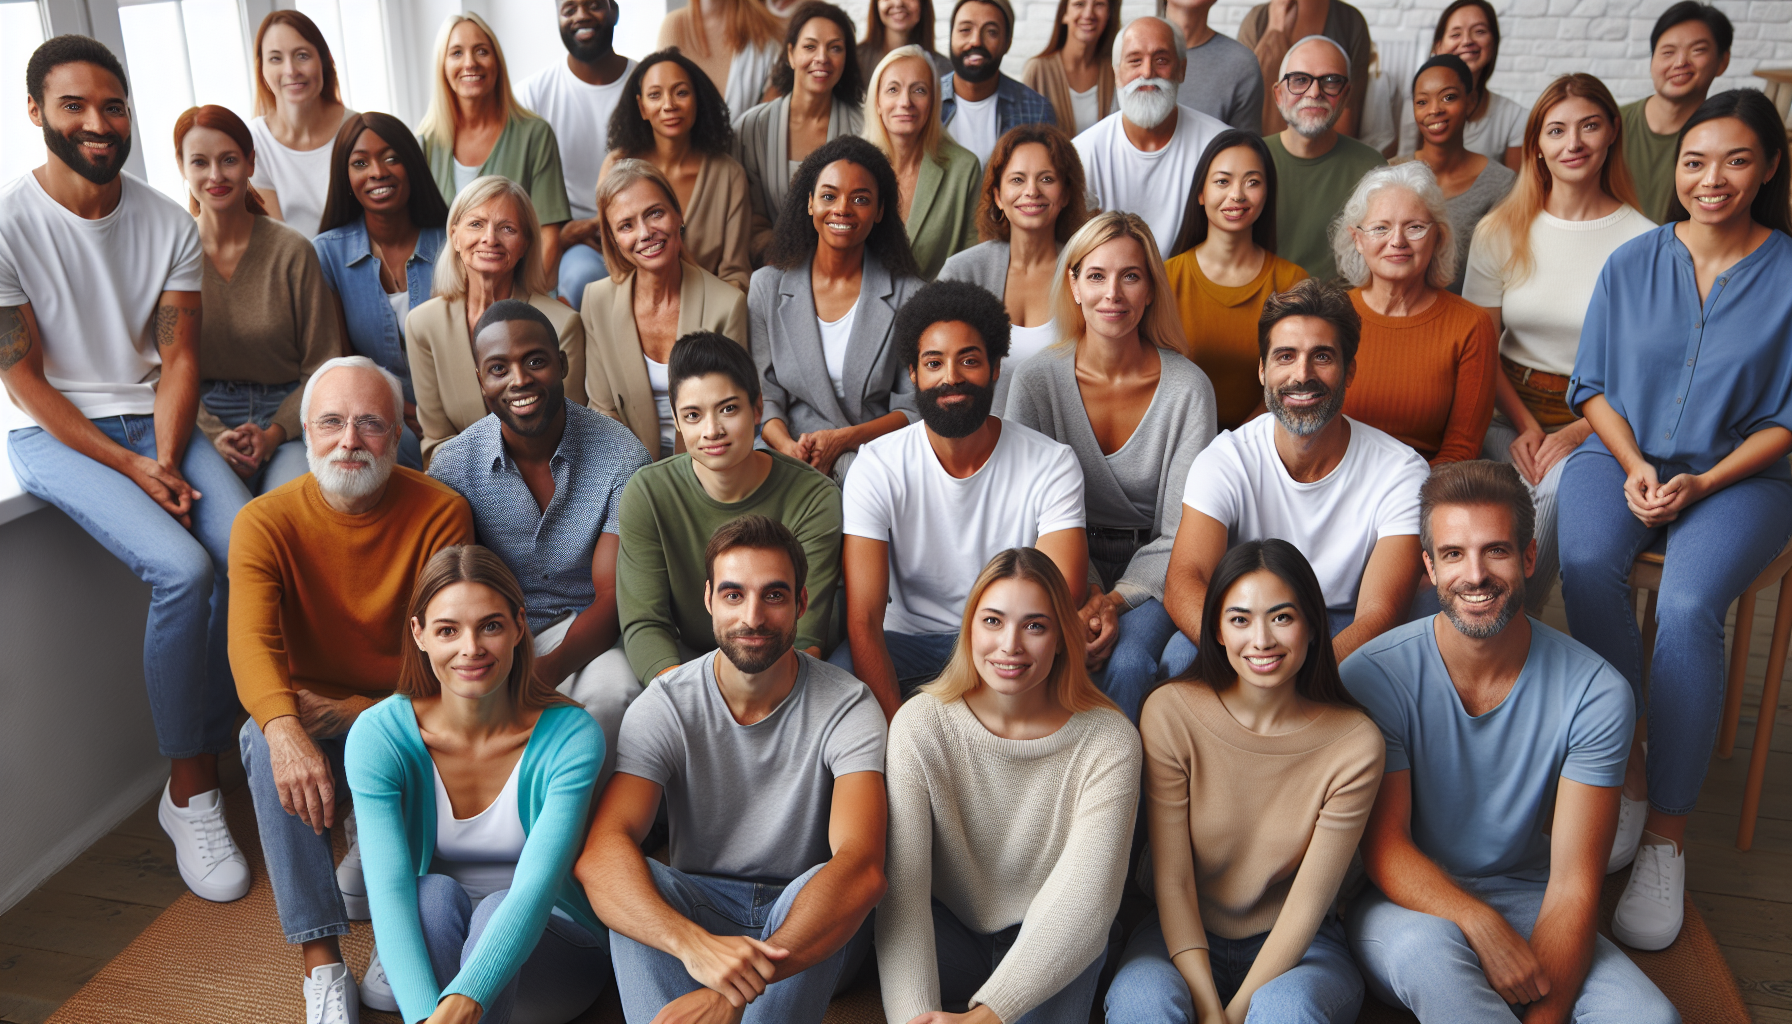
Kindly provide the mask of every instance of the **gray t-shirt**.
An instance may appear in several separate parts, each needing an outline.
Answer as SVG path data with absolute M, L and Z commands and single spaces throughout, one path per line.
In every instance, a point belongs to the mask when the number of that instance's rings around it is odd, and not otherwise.
M 1217 34 L 1206 42 L 1188 50 L 1186 75 L 1178 90 L 1178 102 L 1219 119 L 1233 128 L 1260 135 L 1264 94 L 1264 83 L 1256 56 L 1251 50 L 1232 37 Z
M 620 729 L 616 770 L 662 785 L 670 827 L 670 865 L 680 871 L 784 884 L 831 857 L 828 834 L 834 778 L 859 771 L 883 772 L 886 728 L 882 712 L 867 686 L 849 673 L 798 651 L 799 674 L 791 693 L 769 716 L 749 726 L 737 723 L 720 693 L 711 652 L 654 679 L 627 711 Z

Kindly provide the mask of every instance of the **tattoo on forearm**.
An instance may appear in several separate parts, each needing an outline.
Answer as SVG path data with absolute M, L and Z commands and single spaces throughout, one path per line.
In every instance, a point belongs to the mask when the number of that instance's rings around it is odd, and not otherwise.
M 24 358 L 31 346 L 29 330 L 21 306 L 0 307 L 0 373 L 9 370 Z
M 154 318 L 154 325 L 157 348 L 167 348 L 179 339 L 178 328 L 185 318 L 191 318 L 196 322 L 199 312 L 199 308 L 162 305 L 157 307 Z

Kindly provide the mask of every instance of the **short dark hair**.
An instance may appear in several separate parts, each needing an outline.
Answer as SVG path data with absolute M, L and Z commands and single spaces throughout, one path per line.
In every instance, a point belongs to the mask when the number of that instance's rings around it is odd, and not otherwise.
M 125 97 L 129 98 L 129 82 L 121 62 L 102 42 L 88 36 L 76 34 L 63 34 L 51 38 L 40 45 L 29 58 L 26 73 L 28 95 L 42 108 L 44 104 L 44 91 L 47 75 L 57 67 L 72 63 L 91 63 L 109 72 L 116 78 Z
M 751 355 L 743 345 L 718 332 L 710 331 L 697 331 L 686 334 L 675 341 L 668 358 L 668 395 L 675 405 L 680 384 L 686 380 L 716 374 L 727 376 L 745 393 L 748 403 L 757 405 L 761 397 L 759 376 Z
M 1271 294 L 1265 301 L 1259 322 L 1259 350 L 1260 362 L 1267 359 L 1271 329 L 1282 321 L 1296 317 L 1311 317 L 1325 321 L 1332 326 L 1346 366 L 1353 365 L 1361 336 L 1361 320 L 1345 287 L 1340 283 L 1323 282 L 1316 278 L 1305 278 L 1285 291 Z
M 1461 58 L 1454 54 L 1440 54 L 1428 57 L 1413 74 L 1412 86 L 1415 91 L 1418 79 L 1424 72 L 1433 68 L 1441 67 L 1449 71 L 1457 77 L 1464 90 L 1472 94 L 1477 92 L 1479 88 L 1476 77 Z
M 808 566 L 807 556 L 801 544 L 790 529 L 777 521 L 763 515 L 749 514 L 735 518 L 719 526 L 708 542 L 705 552 L 705 584 L 714 584 L 714 562 L 724 553 L 739 548 L 783 551 L 790 558 L 794 574 L 793 586 L 800 592 L 806 585 Z
M 1517 543 L 1521 552 L 1533 540 L 1535 531 L 1535 509 L 1531 493 L 1512 464 L 1485 460 L 1469 460 L 1442 464 L 1436 467 L 1419 490 L 1420 536 L 1422 549 L 1428 554 L 1434 554 L 1431 526 L 1433 512 L 1440 506 L 1483 505 L 1504 506 L 1510 510 Z
M 921 337 L 931 325 L 943 322 L 964 322 L 980 335 L 991 366 L 999 365 L 1009 352 L 1011 336 L 1011 320 L 1002 302 L 981 286 L 966 281 L 940 280 L 922 286 L 897 312 L 893 326 L 893 337 L 898 357 L 904 367 L 913 370 L 918 364 Z
M 856 28 L 850 16 L 839 7 L 824 0 L 806 0 L 788 16 L 785 40 L 771 74 L 771 85 L 781 95 L 790 95 L 794 87 L 795 73 L 788 61 L 788 52 L 798 41 L 801 32 L 807 23 L 818 18 L 830 21 L 841 31 L 845 42 L 843 71 L 832 91 L 833 97 L 856 107 L 863 102 L 865 87 L 863 76 L 866 69 L 862 68 L 857 58 L 855 43 Z
M 676 63 L 691 81 L 695 95 L 695 118 L 690 133 L 690 144 L 697 152 L 714 155 L 731 153 L 734 143 L 731 114 L 722 95 L 706 73 L 674 45 L 653 53 L 642 59 L 628 78 L 607 126 L 607 148 L 621 156 L 639 156 L 655 149 L 655 139 L 652 127 L 641 115 L 638 100 L 643 92 L 645 74 L 655 65 L 665 62 Z
M 785 271 L 799 267 L 813 255 L 820 241 L 807 204 L 825 167 L 844 160 L 865 168 L 873 176 L 883 211 L 882 219 L 872 227 L 866 242 L 866 251 L 874 255 L 893 278 L 921 276 L 898 207 L 899 190 L 896 175 L 884 153 L 867 140 L 855 135 L 843 135 L 827 142 L 810 153 L 792 178 L 764 262 Z
M 1689 21 L 1701 21 L 1708 27 L 1720 53 L 1726 54 L 1730 53 L 1734 36 L 1733 26 L 1728 17 L 1714 6 L 1694 0 L 1679 0 L 1664 11 L 1655 22 L 1650 35 L 1650 51 L 1652 55 L 1662 35 L 1669 29 Z
M 525 321 L 533 323 L 543 328 L 557 349 L 559 333 L 547 316 L 528 302 L 512 298 L 498 301 L 489 306 L 476 323 L 472 336 L 474 342 L 487 327 L 495 323 Z
M 371 131 L 394 150 L 405 170 L 409 193 L 407 212 L 413 225 L 419 228 L 443 228 L 447 223 L 448 205 L 442 196 L 417 139 L 399 119 L 392 115 L 375 111 L 364 111 L 347 117 L 337 132 L 332 155 L 327 196 L 318 232 L 322 233 L 359 220 L 365 212 L 348 181 L 348 165 L 355 146 L 364 131 Z
M 1703 123 L 1724 118 L 1736 118 L 1756 134 L 1767 164 L 1777 164 L 1772 177 L 1762 183 L 1751 206 L 1751 217 L 1756 223 L 1792 235 L 1792 201 L 1785 178 L 1792 171 L 1785 126 L 1773 102 L 1757 89 L 1734 89 L 1718 93 L 1707 98 L 1683 125 L 1676 143 L 1676 158 L 1690 131 Z M 1689 220 L 1689 214 L 1680 201 L 1676 190 L 1671 190 L 1666 209 L 1666 222 Z

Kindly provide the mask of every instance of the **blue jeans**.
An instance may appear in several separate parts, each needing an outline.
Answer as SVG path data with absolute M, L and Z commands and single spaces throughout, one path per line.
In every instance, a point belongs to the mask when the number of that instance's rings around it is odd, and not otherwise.
M 1119 635 L 1106 667 L 1096 679 L 1103 689 L 1136 726 L 1143 703 L 1160 679 L 1159 666 L 1167 646 L 1178 634 L 1176 626 L 1161 602 L 1156 599 L 1149 599 L 1119 617 Z
M 1401 907 L 1370 885 L 1352 902 L 1346 924 L 1351 950 L 1363 972 L 1368 991 L 1386 1004 L 1410 1009 L 1422 1022 L 1512 1024 L 1516 1011 L 1489 985 L 1477 956 L 1458 926 L 1450 920 Z M 1595 934 L 1590 968 L 1571 1013 L 1576 1024 L 1679 1024 L 1680 1015 L 1637 965 L 1609 939 Z M 1528 941 L 1544 899 L 1545 883 L 1502 878 L 1456 880 L 1471 894 L 1495 910 Z
M 269 427 L 280 405 L 298 386 L 297 382 L 281 385 L 266 385 L 249 382 L 209 380 L 201 383 L 201 404 L 227 427 L 234 428 L 251 421 L 264 430 Z M 276 488 L 309 472 L 302 436 L 285 440 L 276 448 L 267 462 L 248 478 L 237 478 L 244 492 L 243 501 Z
M 768 939 L 780 928 L 803 887 L 825 865 L 817 865 L 784 885 L 685 873 L 651 859 L 647 861 L 659 893 L 673 909 L 713 934 Z M 796 975 L 771 984 L 746 1010 L 741 1024 L 819 1024 L 848 962 L 859 962 L 870 945 L 871 930 L 867 925 L 832 955 Z M 610 934 L 612 960 L 627 1024 L 647 1024 L 670 1002 L 702 986 L 688 975 L 680 959 L 612 930 Z
M 335 879 L 335 866 L 329 833 L 318 835 L 306 823 L 283 808 L 269 761 L 269 750 L 264 734 L 252 718 L 239 731 L 239 747 L 257 818 L 259 836 L 283 934 L 293 944 L 349 933 L 348 914 Z M 348 790 L 343 759 L 346 740 L 345 736 L 314 741 L 332 768 L 337 797 L 335 821 L 340 824 L 346 813 Z
M 941 673 L 949 662 L 958 638 L 956 633 L 907 634 L 885 630 L 885 644 L 897 676 L 899 695 L 905 700 L 921 686 L 931 681 Z M 828 659 L 830 663 L 856 676 L 849 642 L 841 642 Z
M 568 247 L 561 255 L 558 273 L 558 294 L 576 311 L 581 309 L 584 291 L 589 284 L 608 277 L 609 273 L 600 250 L 588 245 L 579 244 Z
M 231 526 L 242 504 L 234 473 L 202 434 L 191 439 L 179 465 L 182 476 L 204 496 L 192 506 L 192 530 L 184 528 L 129 478 L 71 449 L 36 426 L 10 431 L 8 445 L 15 474 L 24 490 L 62 510 L 152 588 L 144 638 L 144 675 L 161 755 L 172 760 L 228 751 L 239 705 L 227 657 L 228 549 Z M 94 425 L 116 444 L 152 459 L 157 455 L 153 415 L 96 418 Z
M 1261 986 L 1251 997 L 1246 1024 L 1347 1024 L 1357 1018 L 1365 991 L 1362 977 L 1351 957 L 1343 925 L 1337 917 L 1327 915 L 1302 959 L 1292 968 Z M 1170 959 L 1158 915 L 1154 912 L 1142 922 L 1129 941 L 1106 999 L 1107 1024 L 1194 1024 L 1196 1017 L 1188 984 Z M 1228 939 L 1209 932 L 1207 937 L 1212 975 L 1222 1003 L 1230 1003 L 1253 965 L 1269 933 L 1263 933 L 1243 939 Z
M 1159 667 L 1159 679 L 1169 679 L 1181 675 L 1193 666 L 1199 647 L 1183 633 L 1178 631 L 1166 645 Z M 1334 638 L 1354 622 L 1354 610 L 1344 611 L 1327 609 L 1329 635 Z
M 1014 925 L 987 936 L 970 929 L 936 898 L 932 903 L 941 1004 L 946 1011 L 964 1013 L 969 999 L 981 988 L 1017 941 L 1021 925 Z M 1020 1016 L 1013 1024 L 1087 1024 L 1099 977 L 1107 954 L 1105 946 L 1093 961 L 1047 1000 Z
M 1626 475 L 1613 456 L 1584 447 L 1569 457 L 1559 492 L 1558 526 L 1562 561 L 1563 596 L 1572 635 L 1608 661 L 1630 681 L 1648 725 L 1647 783 L 1650 806 L 1667 815 L 1688 814 L 1696 805 L 1720 723 L 1724 684 L 1724 621 L 1729 604 L 1779 554 L 1792 534 L 1792 482 L 1756 476 L 1733 484 L 1684 509 L 1673 523 L 1647 528 L 1628 509 L 1621 489 Z M 1636 556 L 1665 538 L 1665 561 L 1657 604 L 1657 631 L 1645 707 L 1643 690 L 1641 638 L 1627 580 Z M 1675 470 L 1662 467 L 1659 475 L 1664 482 Z
M 519 1004 L 526 1020 L 569 1021 L 596 1001 L 611 973 L 610 958 L 603 938 L 570 920 L 554 914 L 549 919 L 532 952 L 509 983 L 494 996 L 480 1018 L 482 1024 L 507 1024 Z M 417 879 L 418 915 L 438 988 L 448 986 L 474 954 L 491 919 L 508 895 L 509 890 L 494 891 L 474 907 L 465 890 L 453 877 L 428 873 Z

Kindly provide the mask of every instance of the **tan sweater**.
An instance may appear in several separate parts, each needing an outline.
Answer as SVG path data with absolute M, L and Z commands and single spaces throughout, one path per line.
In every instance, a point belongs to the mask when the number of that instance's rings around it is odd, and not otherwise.
M 886 758 L 890 818 L 886 863 L 888 891 L 876 914 L 876 945 L 886 1019 L 903 1023 L 941 1006 L 931 899 L 938 899 L 970 929 L 985 935 L 1026 921 L 1013 947 L 969 1002 L 988 1006 L 1002 1021 L 1011 1022 L 1045 1001 L 1082 972 L 1102 949 L 1120 901 L 1137 804 L 1141 757 L 1138 734 L 1120 712 L 1104 708 L 1077 714 L 1051 736 L 1029 741 L 1006 740 L 987 731 L 962 700 L 946 704 L 924 692 L 905 702 L 891 723 Z
M 1362 833 L 1382 777 L 1385 754 L 1384 738 L 1369 717 L 1359 710 L 1326 705 L 1308 725 L 1279 736 L 1261 736 L 1238 724 L 1209 685 L 1194 680 L 1164 684 L 1145 701 L 1140 724 L 1146 759 L 1147 805 L 1155 893 L 1169 955 L 1208 947 L 1207 932 L 1236 940 L 1271 931 L 1251 972 L 1267 980 L 1294 966 L 1303 956 L 1338 891 Z

